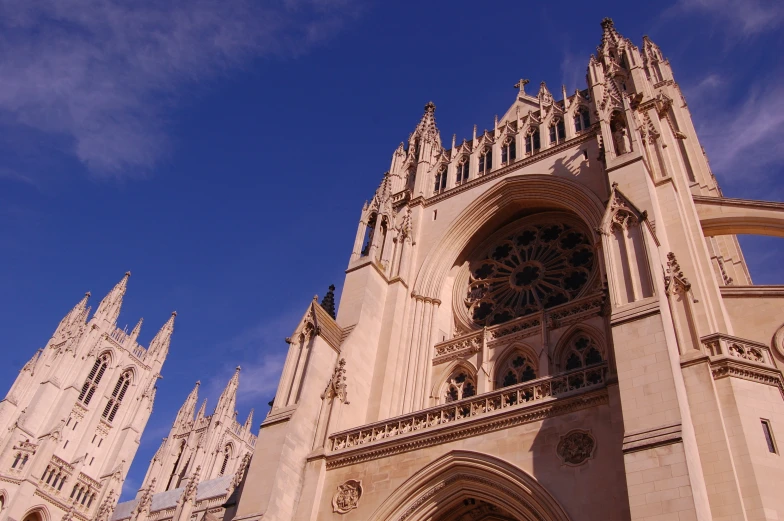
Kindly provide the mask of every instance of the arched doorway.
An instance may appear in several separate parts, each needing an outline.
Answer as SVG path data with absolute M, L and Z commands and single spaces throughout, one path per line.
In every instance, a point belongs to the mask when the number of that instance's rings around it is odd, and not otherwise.
M 22 519 L 22 521 L 47 521 L 47 517 L 43 511 L 39 507 L 28 512 Z
M 391 494 L 369 519 L 375 521 L 568 521 L 569 517 L 555 499 L 538 481 L 521 469 L 501 459 L 477 452 L 463 451 L 452 451 L 419 471 Z

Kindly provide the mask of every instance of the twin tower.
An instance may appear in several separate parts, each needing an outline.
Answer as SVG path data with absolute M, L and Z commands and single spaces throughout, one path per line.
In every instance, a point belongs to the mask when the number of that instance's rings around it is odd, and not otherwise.
M 146 348 L 137 342 L 142 324 L 141 319 L 130 333 L 116 326 L 130 274 L 126 273 L 102 301 L 93 315 L 88 305 L 89 293 L 63 318 L 49 341 L 25 364 L 7 395 L 0 403 L 0 519 L 34 521 L 94 519 L 108 521 L 114 513 L 129 468 L 152 410 L 161 370 L 168 354 L 176 313 L 172 314 Z M 141 496 L 176 490 L 182 495 L 189 483 L 220 481 L 215 498 L 228 495 L 234 475 L 248 464 L 257 438 L 251 432 L 252 412 L 243 426 L 237 423 L 235 410 L 239 373 L 238 367 L 210 416 L 205 415 L 206 401 L 202 403 L 197 415 L 198 382 L 179 411 L 171 430 L 152 460 L 140 492 Z M 137 520 L 143 509 L 135 513 Z

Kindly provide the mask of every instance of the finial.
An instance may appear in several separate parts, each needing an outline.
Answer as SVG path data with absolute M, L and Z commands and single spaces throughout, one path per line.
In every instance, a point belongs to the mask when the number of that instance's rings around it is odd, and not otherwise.
M 606 17 L 602 19 L 601 24 L 602 28 L 606 30 L 614 28 L 614 23 L 611 17 Z
M 436 108 L 435 104 L 431 101 L 429 101 L 425 106 L 424 108 L 426 112 L 434 112 Z
M 90 296 L 91 298 L 91 293 L 92 292 L 88 291 L 85 293 L 85 297 L 89 298 Z
M 452 149 L 454 149 L 456 145 L 456 134 L 453 134 L 452 143 Z
M 235 369 L 236 372 L 240 372 L 241 371 L 241 367 L 239 364 Z
M 318 295 L 316 294 L 315 293 L 312 300 L 317 303 L 318 301 Z
M 322 300 L 320 306 L 334 319 L 335 317 L 335 305 L 334 294 L 335 288 L 334 284 L 329 286 L 328 291 Z
M 514 86 L 514 87 L 519 89 L 519 93 L 521 94 L 525 94 L 525 85 L 526 85 L 531 82 L 527 79 L 520 79 Z
M 177 316 L 177 312 L 175 311 L 174 310 L 171 314 L 171 316 L 175 317 Z
M 130 271 L 126 271 L 125 274 L 126 277 L 130 277 L 131 276 L 131 272 Z
M 197 380 L 195 384 L 197 387 L 200 386 L 201 383 L 200 380 Z

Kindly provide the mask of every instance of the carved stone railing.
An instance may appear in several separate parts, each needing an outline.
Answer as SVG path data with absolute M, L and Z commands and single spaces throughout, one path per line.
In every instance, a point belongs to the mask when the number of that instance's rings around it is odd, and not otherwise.
M 605 302 L 605 293 L 597 293 L 557 306 L 544 311 L 527 315 L 496 325 L 488 327 L 434 345 L 435 350 L 434 365 L 440 364 L 456 358 L 470 355 L 481 350 L 484 342 L 488 342 L 488 347 L 493 347 L 497 343 L 519 335 L 526 336 L 536 334 L 540 331 L 543 321 L 551 329 L 563 326 L 601 312 Z
M 608 369 L 606 363 L 556 375 L 540 378 L 484 394 L 445 404 L 425 410 L 370 424 L 354 429 L 337 433 L 330 436 L 329 449 L 334 452 L 353 448 L 366 444 L 405 435 L 409 433 L 434 429 L 466 419 L 475 418 L 505 409 L 522 408 L 560 396 L 603 386 L 606 382 Z
M 728 356 L 775 367 L 770 349 L 767 345 L 719 333 L 702 337 L 701 341 L 708 356 Z

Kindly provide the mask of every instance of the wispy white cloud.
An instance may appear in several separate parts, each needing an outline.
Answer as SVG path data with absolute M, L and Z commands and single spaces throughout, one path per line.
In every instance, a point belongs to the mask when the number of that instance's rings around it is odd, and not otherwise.
M 727 32 L 749 36 L 771 30 L 778 30 L 784 20 L 784 4 L 779 0 L 679 0 L 674 8 L 670 10 L 671 14 L 695 12 L 707 13 L 726 23 Z
M 300 312 L 286 312 L 279 316 L 264 320 L 240 333 L 218 347 L 230 354 L 233 364 L 227 364 L 209 380 L 207 388 L 209 395 L 218 396 L 232 374 L 237 363 L 241 363 L 240 384 L 237 397 L 238 403 L 261 407 L 274 396 L 286 356 L 288 347 L 284 340 L 293 330 L 301 316 Z
M 768 88 L 753 86 L 747 90 L 738 102 L 732 103 L 728 98 L 729 89 L 726 81 L 710 75 L 699 84 L 685 89 L 686 98 L 693 101 L 692 110 L 700 139 L 707 152 L 713 170 L 726 184 L 740 186 L 750 195 L 753 187 L 771 186 L 775 184 L 784 165 L 784 150 L 780 145 L 781 136 L 784 131 L 784 88 L 777 82 Z
M 572 53 L 568 50 L 565 50 L 560 64 L 562 84 L 566 86 L 567 93 L 572 94 L 576 88 L 585 88 L 585 74 L 588 63 L 588 57 Z
M 166 117 L 180 99 L 192 96 L 190 89 L 198 82 L 209 80 L 260 57 L 289 57 L 299 55 L 337 32 L 346 19 L 353 16 L 354 0 L 233 0 L 229 3 L 216 0 L 125 1 L 117 0 L 0 0 L 0 123 L 3 127 L 32 129 L 52 138 L 52 146 L 63 147 L 85 164 L 93 175 L 105 177 L 143 176 L 168 152 L 170 140 L 166 130 Z

